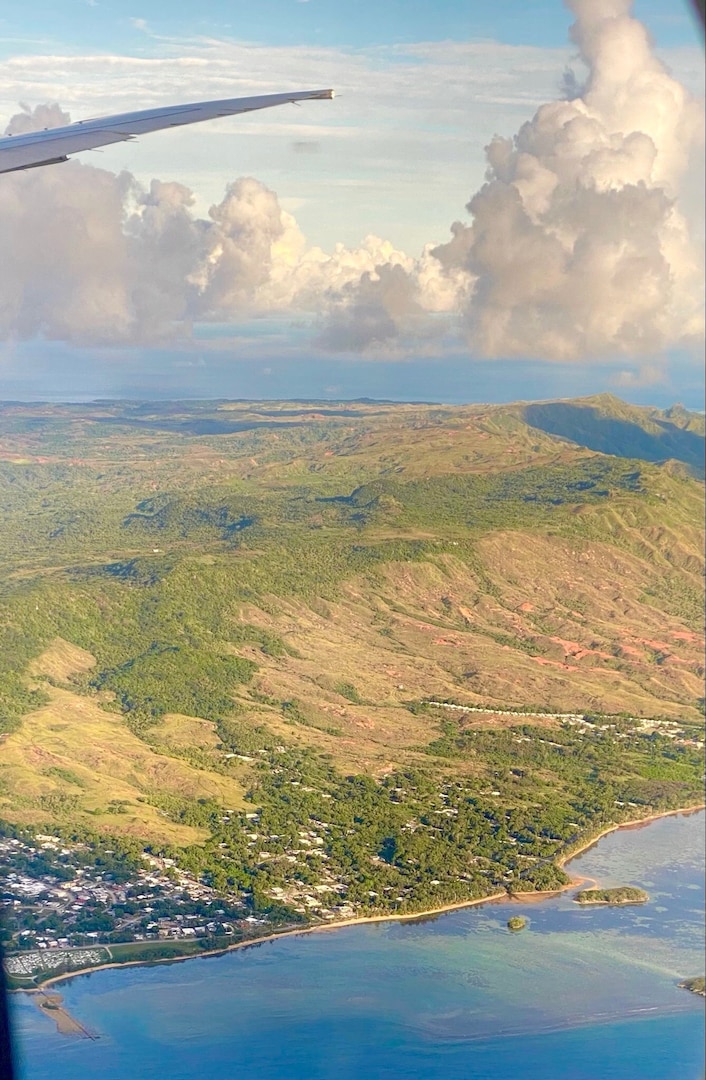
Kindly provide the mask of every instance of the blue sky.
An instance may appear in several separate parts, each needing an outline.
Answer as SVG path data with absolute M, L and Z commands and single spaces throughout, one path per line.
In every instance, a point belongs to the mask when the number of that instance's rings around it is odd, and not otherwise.
M 375 266 L 376 236 L 409 275 L 426 272 L 410 268 L 425 246 L 446 243 L 454 220 L 469 223 L 466 203 L 485 181 L 485 148 L 495 134 L 513 136 L 542 103 L 558 98 L 564 69 L 577 61 L 567 33 L 574 18 L 559 0 L 484 2 L 473 0 L 217 0 L 182 4 L 151 0 L 27 0 L 0 10 L 0 124 L 25 103 L 30 107 L 57 101 L 74 119 L 162 103 L 333 85 L 337 100 L 165 133 L 83 158 L 117 176 L 126 170 L 147 190 L 153 178 L 181 183 L 192 192 L 192 216 L 206 221 L 228 184 L 242 176 L 251 176 L 276 195 L 281 211 L 296 223 L 279 245 L 337 254 L 337 265 Z M 38 338 L 23 343 L 12 329 L 0 343 L 0 397 L 30 394 L 32 381 L 52 395 L 82 385 L 87 393 L 139 393 L 141 370 L 146 391 L 160 380 L 166 392 L 235 393 L 246 368 L 249 392 L 329 396 L 331 386 L 350 396 L 373 395 L 397 397 L 453 396 L 454 388 L 476 386 L 489 399 L 495 377 L 498 395 L 505 396 L 509 370 L 521 396 L 545 395 L 548 385 L 569 393 L 612 386 L 627 396 L 700 399 L 696 365 L 676 346 L 663 354 L 657 373 L 655 357 L 587 358 L 582 366 L 511 360 L 505 369 L 482 360 L 473 379 L 459 378 L 467 348 L 453 333 L 432 348 L 406 344 L 404 353 L 368 355 L 361 361 L 332 349 L 327 359 L 317 355 L 316 332 L 307 337 L 296 318 L 275 320 L 267 334 L 245 313 L 233 323 L 231 352 L 206 340 L 178 341 L 173 355 L 144 341 L 96 347 L 76 337 L 53 346 L 42 339 L 63 333 L 40 328 Z M 663 0 L 637 0 L 633 11 L 648 27 L 660 56 L 691 93 L 703 94 L 702 39 L 687 5 Z M 326 378 L 326 363 L 336 366 L 336 378 Z
M 481 39 L 544 47 L 563 47 L 572 15 L 553 0 L 505 0 L 500 4 L 466 0 L 350 0 L 215 0 L 175 5 L 167 0 L 136 0 L 129 6 L 122 0 L 34 0 L 11 6 L 0 18 L 3 53 L 9 56 L 17 45 L 53 41 L 74 49 L 97 48 L 145 49 L 145 44 L 135 20 L 142 20 L 155 34 L 180 36 L 225 35 L 244 41 L 281 45 L 322 44 L 356 48 L 404 42 Z M 661 0 L 639 0 L 634 13 L 647 24 L 663 47 L 693 44 L 696 36 L 692 14 L 685 3 L 666 4 Z

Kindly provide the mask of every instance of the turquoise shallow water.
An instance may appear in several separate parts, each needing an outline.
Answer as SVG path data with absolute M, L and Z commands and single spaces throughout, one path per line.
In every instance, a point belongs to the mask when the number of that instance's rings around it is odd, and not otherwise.
M 523 1080 L 701 1080 L 704 1074 L 703 1000 L 675 987 L 679 978 L 704 972 L 704 813 L 662 819 L 643 828 L 610 834 L 572 863 L 570 870 L 608 885 L 628 883 L 646 887 L 652 900 L 645 906 L 580 909 L 567 894 L 538 904 L 490 904 L 411 923 L 382 923 L 278 940 L 218 957 L 165 966 L 103 971 L 61 985 L 67 1008 L 100 1036 L 95 1043 L 62 1037 L 24 994 L 14 997 L 22 1080 L 74 1080 L 96 1076 L 104 1080 L 190 1080 L 256 1077 L 260 1080 L 351 1080 L 401 1077 L 413 1080 L 504 1080 L 522 1075 Z M 506 930 L 507 917 L 518 912 L 530 917 L 529 929 L 513 935 Z

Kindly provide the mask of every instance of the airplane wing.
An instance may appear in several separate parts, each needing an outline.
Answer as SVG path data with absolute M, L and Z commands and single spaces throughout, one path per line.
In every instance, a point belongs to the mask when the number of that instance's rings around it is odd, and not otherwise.
M 144 133 L 267 108 L 279 105 L 317 99 L 332 99 L 335 91 L 327 89 L 193 103 L 141 111 L 76 122 L 66 126 L 0 138 L 0 173 L 22 170 L 66 161 L 71 154 L 124 141 L 129 141 Z

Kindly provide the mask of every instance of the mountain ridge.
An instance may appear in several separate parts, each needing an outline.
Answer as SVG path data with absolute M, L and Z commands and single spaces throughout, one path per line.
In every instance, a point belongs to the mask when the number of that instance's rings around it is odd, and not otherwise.
M 547 433 L 559 436 L 598 452 L 656 462 L 663 462 L 671 459 L 683 462 L 700 478 L 704 473 L 704 417 L 676 405 L 664 410 L 627 405 L 609 393 L 572 401 L 536 403 L 529 404 L 522 409 L 523 418 L 530 424 Z

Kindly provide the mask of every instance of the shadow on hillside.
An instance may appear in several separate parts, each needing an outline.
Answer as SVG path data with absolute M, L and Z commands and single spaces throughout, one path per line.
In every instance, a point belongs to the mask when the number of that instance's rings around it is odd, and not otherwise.
M 530 404 L 524 408 L 524 418 L 527 423 L 549 434 L 561 436 L 595 451 L 616 456 L 657 462 L 674 459 L 686 464 L 700 476 L 704 473 L 704 438 L 699 433 L 683 429 L 665 419 L 652 418 L 652 423 L 661 429 L 657 432 L 649 432 L 636 423 L 605 415 L 592 406 L 558 402 L 543 404 Z

